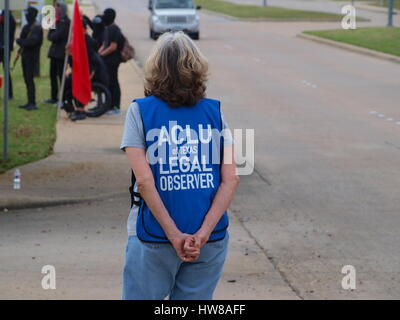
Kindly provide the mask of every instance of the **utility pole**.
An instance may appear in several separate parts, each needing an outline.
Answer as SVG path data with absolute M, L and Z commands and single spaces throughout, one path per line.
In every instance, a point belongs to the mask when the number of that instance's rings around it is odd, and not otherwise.
M 6 161 L 8 160 L 8 117 L 9 95 L 9 67 L 10 41 L 9 37 L 10 33 L 9 31 L 10 27 L 10 5 L 9 0 L 5 0 L 4 13 L 4 57 L 3 61 L 4 65 L 4 94 L 3 98 L 4 106 L 3 142 L 3 160 Z
M 267 0 L 263 0 L 263 6 L 266 7 L 267 5 Z
M 393 25 L 393 0 L 388 0 L 388 24 L 386 24 L 390 27 L 394 26 Z

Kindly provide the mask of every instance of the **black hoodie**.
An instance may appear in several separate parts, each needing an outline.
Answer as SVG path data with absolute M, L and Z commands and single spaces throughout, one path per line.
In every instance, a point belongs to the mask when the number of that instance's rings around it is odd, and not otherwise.
M 49 49 L 48 56 L 49 58 L 53 58 L 61 60 L 65 60 L 65 48 L 67 44 L 68 40 L 70 25 L 71 22 L 67 15 L 67 7 L 64 3 L 60 4 L 61 10 L 61 15 L 60 19 L 57 24 L 55 29 L 50 30 L 47 37 L 50 42 L 51 40 L 51 45 Z
M 29 7 L 26 11 L 25 16 L 27 20 L 27 24 L 22 28 L 19 39 L 17 39 L 17 44 L 23 49 L 22 54 L 23 57 L 33 57 L 34 58 L 41 46 L 43 41 L 43 32 L 42 28 L 40 24 L 36 23 L 36 17 L 39 11 L 33 7 Z

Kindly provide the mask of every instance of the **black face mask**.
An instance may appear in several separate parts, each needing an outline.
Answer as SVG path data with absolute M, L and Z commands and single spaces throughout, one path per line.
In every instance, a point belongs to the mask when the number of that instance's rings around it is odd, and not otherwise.
M 25 9 L 25 17 L 29 25 L 35 22 L 37 15 L 38 11 L 34 8 L 33 7 L 29 7 L 26 11 Z
M 104 11 L 103 18 L 103 23 L 107 26 L 108 26 L 114 23 L 116 16 L 116 12 L 112 9 L 107 9 Z

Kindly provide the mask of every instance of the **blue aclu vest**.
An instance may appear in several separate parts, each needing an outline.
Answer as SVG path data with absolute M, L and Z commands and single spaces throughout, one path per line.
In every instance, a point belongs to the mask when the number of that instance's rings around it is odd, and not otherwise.
M 139 106 L 145 133 L 147 158 L 153 174 L 157 190 L 166 208 L 180 231 L 184 233 L 193 234 L 199 230 L 210 208 L 220 183 L 220 174 L 223 145 L 223 139 L 221 135 L 222 123 L 219 100 L 203 99 L 193 106 L 172 107 L 154 96 L 143 98 L 135 100 Z M 165 233 L 143 200 L 140 200 L 140 205 L 137 222 L 137 235 L 140 240 L 151 242 L 168 242 Z M 228 224 L 228 216 L 225 212 L 210 237 L 209 241 L 221 240 L 225 237 Z

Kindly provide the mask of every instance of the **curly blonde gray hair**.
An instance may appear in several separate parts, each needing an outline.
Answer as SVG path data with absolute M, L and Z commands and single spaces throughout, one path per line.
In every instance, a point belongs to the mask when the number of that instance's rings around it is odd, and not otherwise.
M 208 62 L 194 42 L 185 34 L 180 31 L 178 32 L 169 32 L 162 35 L 156 43 L 145 65 L 145 95 L 149 96 L 153 95 L 166 102 L 171 106 L 175 107 L 184 105 L 191 106 L 195 104 L 200 100 L 205 97 L 206 84 L 208 77 Z

